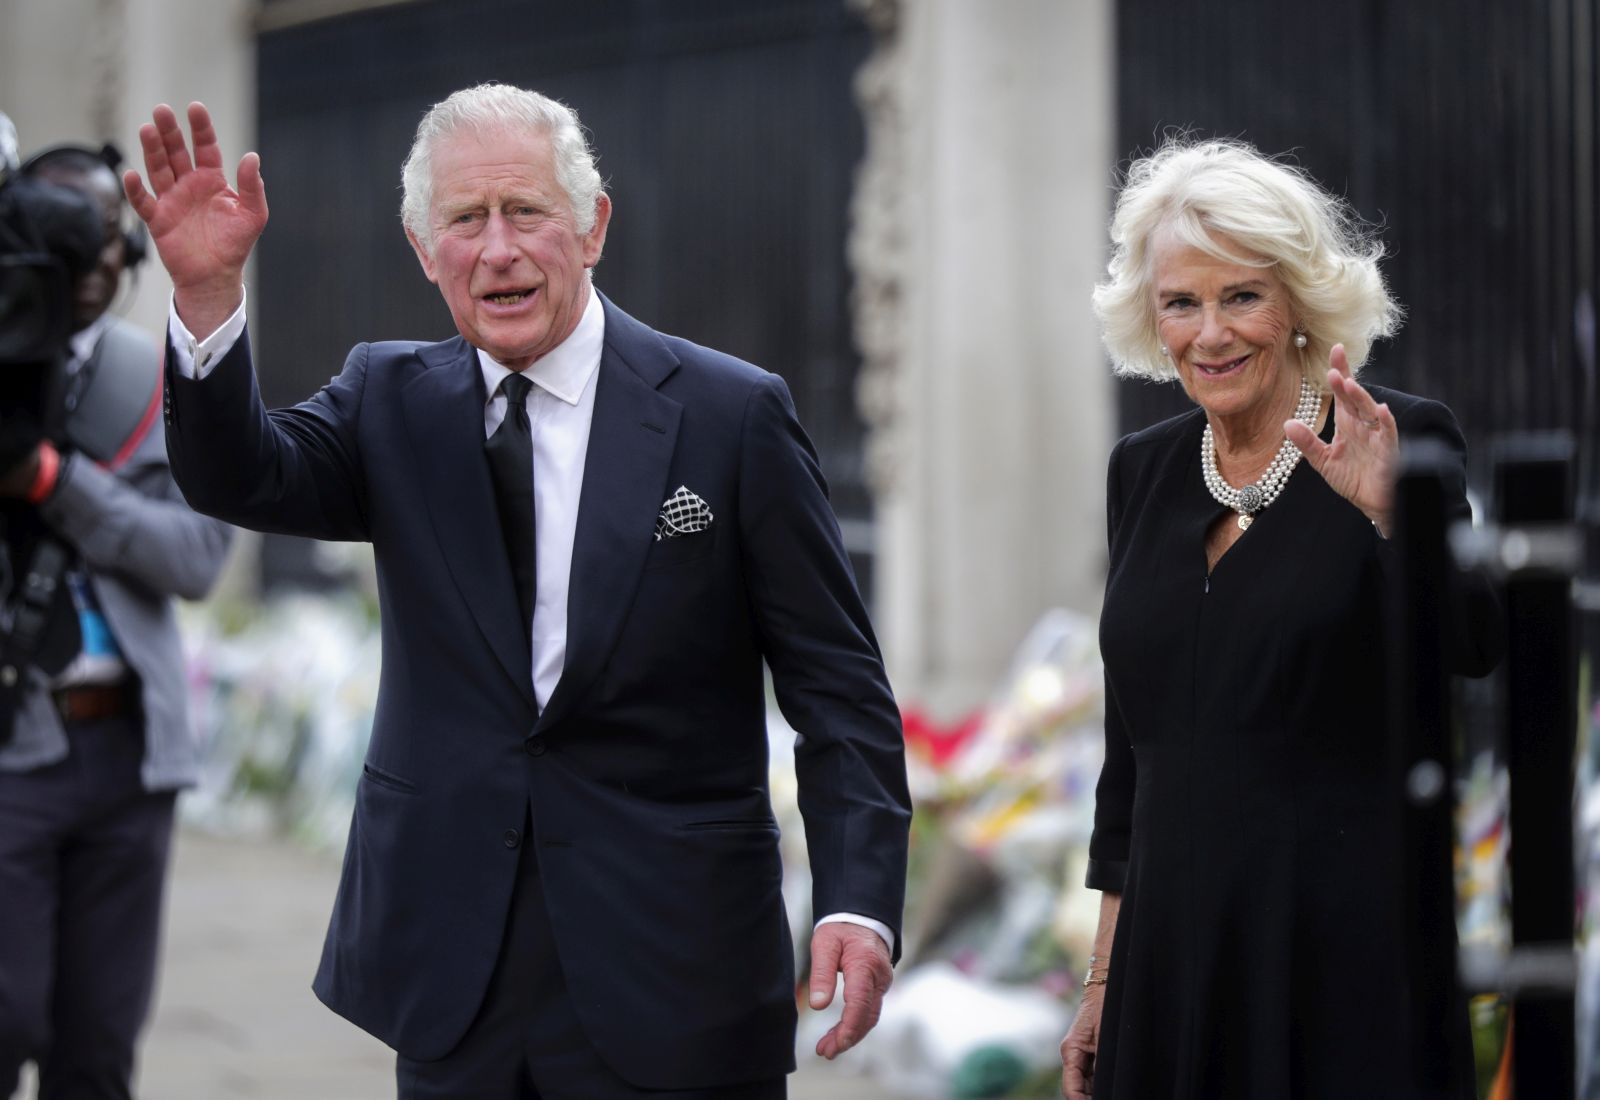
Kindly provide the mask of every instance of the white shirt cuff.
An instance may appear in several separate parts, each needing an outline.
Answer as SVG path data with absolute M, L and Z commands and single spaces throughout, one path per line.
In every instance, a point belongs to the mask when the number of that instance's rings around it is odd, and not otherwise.
M 868 928 L 878 934 L 892 954 L 894 945 L 894 934 L 888 926 L 874 919 L 851 913 L 837 913 L 823 917 L 815 923 L 817 928 L 829 923 L 848 923 Z
M 246 307 L 243 297 L 240 306 L 218 329 L 203 340 L 197 341 L 179 317 L 174 299 L 169 307 L 169 339 L 174 352 L 173 366 L 181 377 L 193 379 L 204 378 L 209 371 L 233 346 L 244 331 L 246 320 Z

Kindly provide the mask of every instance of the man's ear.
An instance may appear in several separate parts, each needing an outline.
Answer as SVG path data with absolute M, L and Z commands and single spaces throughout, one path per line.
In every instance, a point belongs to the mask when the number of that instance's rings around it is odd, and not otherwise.
M 432 256 L 426 247 L 408 226 L 405 233 L 417 257 L 428 280 L 436 285 L 438 280 Z
M 597 198 L 595 206 L 595 223 L 583 240 L 583 255 L 585 267 L 593 268 L 600 260 L 612 211 L 611 199 L 602 191 Z

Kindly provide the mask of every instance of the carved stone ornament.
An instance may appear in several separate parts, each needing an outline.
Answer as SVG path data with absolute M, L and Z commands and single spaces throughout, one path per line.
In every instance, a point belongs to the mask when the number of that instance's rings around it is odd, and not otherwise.
M 907 104 L 905 51 L 901 34 L 904 0 L 848 0 L 873 32 L 874 48 L 855 76 L 855 94 L 863 116 L 866 145 L 852 197 L 847 259 L 854 276 L 852 296 L 853 328 L 862 363 L 857 382 L 857 402 L 866 427 L 865 449 L 866 479 L 876 495 L 890 495 L 902 478 L 899 414 L 906 321 L 905 313 L 906 215 L 905 207 Z

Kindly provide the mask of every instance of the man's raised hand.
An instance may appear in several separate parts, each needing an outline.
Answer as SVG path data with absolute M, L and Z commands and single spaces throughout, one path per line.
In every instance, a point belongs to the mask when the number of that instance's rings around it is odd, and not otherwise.
M 151 239 L 174 284 L 174 301 L 180 317 L 193 335 L 203 339 L 229 318 L 241 304 L 243 268 L 269 217 L 258 155 L 247 152 L 237 167 L 238 190 L 229 186 L 223 167 L 221 152 L 208 110 L 199 102 L 189 104 L 187 113 L 194 146 L 192 159 L 175 112 L 165 104 L 155 107 L 152 124 L 144 124 L 139 131 L 149 189 L 134 169 L 124 174 L 123 185 L 132 208 L 149 228 Z

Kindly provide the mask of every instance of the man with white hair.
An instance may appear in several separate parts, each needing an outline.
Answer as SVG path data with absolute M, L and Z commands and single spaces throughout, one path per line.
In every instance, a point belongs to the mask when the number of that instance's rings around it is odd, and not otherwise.
M 424 117 L 404 169 L 404 227 L 427 277 L 440 288 L 460 335 L 443 343 L 363 343 L 322 391 L 294 408 L 266 412 L 255 391 L 243 313 L 242 268 L 268 217 L 259 159 L 247 153 L 231 190 L 207 111 L 191 104 L 192 158 L 175 114 L 163 105 L 141 132 L 150 190 L 131 172 L 124 184 L 174 282 L 166 417 L 176 476 L 195 507 L 252 528 L 374 543 L 383 615 L 384 670 L 341 885 L 314 989 L 328 1005 L 396 1048 L 399 1095 L 409 1098 L 780 1097 L 794 1063 L 795 985 L 767 776 L 763 659 L 791 725 L 815 889 L 810 1004 L 824 1007 L 843 973 L 845 1013 L 816 1049 L 831 1059 L 873 1026 L 898 953 L 909 811 L 899 719 L 816 462 L 781 378 L 637 323 L 591 287 L 612 211 L 576 117 L 564 105 L 523 89 L 487 84 L 451 95 Z

